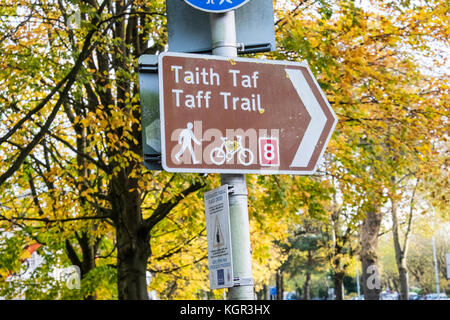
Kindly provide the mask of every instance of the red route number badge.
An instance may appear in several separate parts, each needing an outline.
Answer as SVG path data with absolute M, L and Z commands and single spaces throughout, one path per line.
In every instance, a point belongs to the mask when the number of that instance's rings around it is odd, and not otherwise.
M 279 147 L 278 138 L 268 137 L 259 137 L 259 146 L 260 166 L 280 166 Z

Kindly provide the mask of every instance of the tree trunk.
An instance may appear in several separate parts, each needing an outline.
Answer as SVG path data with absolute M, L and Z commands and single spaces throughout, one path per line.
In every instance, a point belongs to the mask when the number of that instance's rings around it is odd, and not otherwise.
M 310 300 L 311 298 L 311 292 L 310 294 L 311 288 L 311 272 L 313 265 L 312 254 L 312 250 L 308 250 L 307 253 L 307 259 L 306 278 L 304 286 L 304 300 Z
M 414 203 L 416 191 L 419 183 L 419 178 L 417 178 L 416 181 L 411 198 L 410 205 L 410 212 L 409 212 L 407 228 L 404 237 L 403 249 L 400 242 L 400 229 L 398 221 L 397 212 L 397 203 L 394 196 L 391 196 L 391 201 L 392 207 L 391 211 L 393 224 L 393 237 L 395 252 L 397 266 L 399 274 L 400 294 L 400 300 L 409 300 L 409 281 L 407 265 L 407 256 L 409 244 L 409 236 L 411 232 L 411 229 L 413 214 Z M 394 177 L 393 180 L 394 183 Z
M 268 288 L 266 284 L 264 283 L 261 290 L 260 290 L 256 292 L 257 300 L 267 300 L 267 294 Z
M 406 263 L 406 259 L 402 259 L 398 268 L 399 273 L 400 291 L 400 300 L 408 300 L 409 298 L 409 280 L 407 268 Z
M 277 300 L 283 300 L 284 290 L 283 277 L 283 272 L 279 269 L 278 268 L 276 275 L 276 285 L 277 291 L 276 289 L 277 295 Z
M 263 285 L 262 300 L 268 300 L 268 290 L 269 290 L 267 285 L 265 284 Z
M 310 291 L 311 287 L 311 272 L 308 270 L 307 269 L 306 275 L 306 279 L 304 284 L 303 293 L 304 300 L 311 300 L 311 295 Z
M 361 245 L 360 257 L 362 264 L 362 286 L 365 300 L 380 300 L 381 284 L 377 263 L 378 258 L 377 255 L 378 233 L 381 225 L 382 216 L 378 211 L 378 205 L 373 205 L 366 211 L 366 216 L 362 224 L 360 237 Z
M 147 232 L 131 232 L 125 227 L 118 226 L 117 231 L 117 243 L 118 257 L 117 261 L 118 277 L 118 296 L 120 300 L 148 300 L 146 277 L 147 261 L 150 256 L 149 236 L 145 234 Z
M 121 300 L 148 300 L 146 277 L 147 262 L 151 254 L 150 243 L 150 235 L 149 231 L 146 227 L 142 218 L 140 204 L 140 195 L 137 189 L 137 179 L 128 178 L 125 172 L 121 171 L 117 177 L 111 180 L 111 196 L 112 210 L 115 218 L 117 245 L 118 297 Z M 135 191 L 129 192 L 134 188 Z
M 77 149 L 80 153 L 76 156 L 78 167 L 78 175 L 83 178 L 81 183 L 78 185 L 79 191 L 79 199 L 82 208 L 89 207 L 86 197 L 82 195 L 84 191 L 87 191 L 88 187 L 89 176 L 87 167 L 88 161 L 81 155 L 85 153 L 87 145 L 86 130 L 80 123 L 76 123 L 75 118 L 80 114 L 75 114 L 70 105 L 64 102 L 64 111 L 70 120 L 77 135 L 76 144 Z M 96 267 L 95 258 L 99 243 L 101 239 L 97 238 L 94 239 L 90 232 L 83 231 L 80 236 L 75 231 L 75 235 L 82 251 L 82 260 L 80 261 L 71 243 L 66 239 L 66 251 L 73 264 L 78 266 L 80 269 L 82 279 L 92 270 Z M 83 298 L 86 300 L 96 300 L 96 295 L 94 292 Z M 95 226 L 95 222 L 91 224 L 91 228 L 94 232 Z M 101 215 L 99 211 L 97 215 Z
M 334 284 L 335 290 L 336 300 L 344 300 L 344 281 L 345 273 L 341 272 L 339 272 L 334 274 Z
M 398 270 L 399 275 L 400 295 L 400 300 L 408 300 L 409 287 L 409 283 L 407 267 L 406 262 L 406 253 L 407 247 L 401 249 L 400 238 L 400 227 L 398 222 L 397 211 L 397 203 L 395 199 L 391 196 L 391 205 L 392 203 L 391 213 L 393 224 L 392 228 L 393 232 L 393 238 L 395 253 L 396 262 Z

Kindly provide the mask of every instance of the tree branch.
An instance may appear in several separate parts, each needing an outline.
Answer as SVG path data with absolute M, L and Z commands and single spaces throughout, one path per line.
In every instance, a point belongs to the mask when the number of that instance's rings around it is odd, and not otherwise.
M 158 273 L 169 274 L 173 272 L 189 266 L 197 263 L 207 258 L 208 257 L 207 253 L 200 258 L 195 260 L 191 263 L 187 264 L 172 268 L 169 268 L 161 270 L 151 269 L 146 269 L 149 271 L 154 273 Z
M 177 206 L 180 202 L 183 199 L 190 194 L 195 192 L 199 190 L 205 186 L 205 184 L 201 182 L 196 182 L 190 186 L 168 202 L 164 203 L 160 203 L 153 213 L 150 217 L 144 220 L 144 225 L 147 230 L 151 230 L 156 224 L 167 216 L 173 208 Z
M 107 216 L 96 216 L 76 217 L 72 218 L 56 219 L 40 218 L 16 217 L 12 217 L 8 218 L 0 214 L 0 221 L 9 221 L 11 222 L 15 220 L 28 221 L 39 221 L 48 223 L 67 222 L 81 220 L 89 220 L 102 219 L 106 219 L 109 217 Z
M 170 249 L 164 254 L 158 257 L 154 258 L 155 259 L 159 261 L 166 259 L 180 252 L 183 248 L 184 247 L 188 245 L 200 236 L 206 229 L 207 228 L 203 228 L 199 233 L 191 237 L 191 238 L 175 247 Z

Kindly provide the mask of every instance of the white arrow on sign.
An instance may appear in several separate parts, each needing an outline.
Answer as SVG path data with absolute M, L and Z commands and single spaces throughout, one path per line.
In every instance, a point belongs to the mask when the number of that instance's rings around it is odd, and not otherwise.
M 327 121 L 326 115 L 324 113 L 301 70 L 295 69 L 286 69 L 289 78 L 292 83 L 311 118 L 310 122 L 306 130 L 302 140 L 291 164 L 290 167 L 306 167 L 309 163 L 315 148 L 318 143 L 323 130 Z

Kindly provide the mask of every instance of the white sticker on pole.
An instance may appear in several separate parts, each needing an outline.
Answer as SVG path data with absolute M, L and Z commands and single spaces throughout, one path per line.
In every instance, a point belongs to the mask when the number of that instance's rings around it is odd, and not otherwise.
M 210 289 L 216 289 L 233 287 L 233 273 L 232 260 L 231 239 L 229 213 L 228 185 L 224 185 L 216 189 L 206 192 L 204 196 L 206 221 L 207 241 L 209 267 Z

